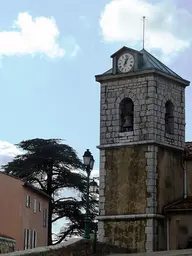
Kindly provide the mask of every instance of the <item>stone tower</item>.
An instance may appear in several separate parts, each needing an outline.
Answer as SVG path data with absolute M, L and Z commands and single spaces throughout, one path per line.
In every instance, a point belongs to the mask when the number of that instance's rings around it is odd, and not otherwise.
M 146 251 L 165 250 L 167 246 L 166 218 L 163 207 L 183 196 L 183 153 L 185 141 L 185 88 L 189 83 L 171 70 L 144 49 L 139 51 L 124 47 L 112 55 L 112 68 L 103 74 L 96 76 L 96 81 L 100 82 L 101 88 L 100 113 L 100 192 L 99 240 L 140 251 Z

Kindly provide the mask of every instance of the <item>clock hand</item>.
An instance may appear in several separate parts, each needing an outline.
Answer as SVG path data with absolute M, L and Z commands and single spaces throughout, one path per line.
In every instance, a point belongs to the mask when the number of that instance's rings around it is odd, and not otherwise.
M 126 65 L 129 58 L 130 57 L 127 57 L 124 63 L 124 67 Z

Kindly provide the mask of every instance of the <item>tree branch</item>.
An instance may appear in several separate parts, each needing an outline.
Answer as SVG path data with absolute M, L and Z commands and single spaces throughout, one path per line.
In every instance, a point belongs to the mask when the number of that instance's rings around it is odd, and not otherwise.
M 73 230 L 79 227 L 78 226 L 77 224 L 73 224 L 75 225 L 71 225 L 67 231 L 61 233 L 63 233 L 63 234 L 60 238 L 56 243 L 53 244 L 56 245 L 62 242 L 68 235 L 72 234 Z
M 59 216 L 54 219 L 52 219 L 52 223 L 53 223 L 58 220 L 65 217 L 66 216 Z
M 37 182 L 40 186 L 43 191 L 46 192 L 46 189 L 43 185 L 39 180 L 40 179 L 38 179 L 34 177 L 32 179 L 33 181 L 37 181 Z
M 54 204 L 58 202 L 61 202 L 63 200 L 67 200 L 78 201 L 73 197 L 66 197 L 64 198 L 59 198 L 59 199 L 54 201 Z

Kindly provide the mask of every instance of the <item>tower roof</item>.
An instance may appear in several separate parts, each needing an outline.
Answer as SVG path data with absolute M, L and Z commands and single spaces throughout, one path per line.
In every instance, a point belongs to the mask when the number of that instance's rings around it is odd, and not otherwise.
M 142 55 L 142 65 L 136 70 L 133 72 L 142 71 L 158 71 L 164 74 L 177 79 L 181 80 L 186 83 L 186 82 L 188 83 L 190 82 L 184 79 L 168 67 L 160 61 L 147 51 L 144 49 L 140 50 L 142 51 L 137 51 L 130 48 L 124 46 L 116 52 L 111 56 L 112 58 L 124 51 L 128 51 L 137 52 L 141 57 Z M 113 68 L 110 69 L 102 74 L 102 76 L 110 75 L 113 74 Z
M 173 76 L 179 79 L 183 79 L 182 77 L 177 74 L 156 58 L 144 49 L 143 49 L 139 52 L 143 54 L 143 65 L 141 69 L 140 70 L 154 69 L 162 72 L 167 74 L 168 75 Z

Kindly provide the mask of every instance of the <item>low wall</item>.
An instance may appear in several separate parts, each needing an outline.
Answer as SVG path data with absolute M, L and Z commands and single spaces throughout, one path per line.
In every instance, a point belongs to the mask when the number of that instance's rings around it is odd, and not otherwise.
M 69 241 L 61 243 L 57 245 L 52 246 L 40 247 L 23 251 L 16 251 L 11 253 L 5 254 L 0 254 L 0 256 L 4 256 L 2 255 L 9 256 L 60 256 L 86 256 L 93 255 L 93 241 L 91 240 L 87 240 L 79 238 L 75 239 L 70 239 Z M 96 250 L 96 254 L 99 255 L 114 253 L 130 253 L 130 251 L 126 248 L 120 248 L 116 246 L 112 246 L 108 244 L 97 242 Z
M 164 251 L 145 253 L 140 253 L 136 254 L 134 253 L 129 256 L 192 256 L 192 249 L 186 249 L 184 250 L 178 250 Z M 110 254 L 110 256 L 115 256 L 118 254 L 112 254 L 114 253 Z M 126 254 L 119 254 L 122 256 L 126 256 Z
M 68 241 L 54 246 L 40 247 L 23 251 L 18 251 L 10 253 L 4 254 L 0 254 L 0 256 L 55 256 L 88 256 L 93 255 L 93 241 L 89 240 L 82 239 L 76 238 L 78 239 L 71 239 Z M 172 251 L 166 251 L 146 253 L 136 253 L 136 254 L 130 251 L 129 249 L 125 248 L 120 248 L 116 246 L 112 246 L 108 244 L 98 242 L 97 241 L 96 256 L 108 255 L 113 256 L 127 256 L 128 254 L 131 256 L 192 256 L 192 249 Z
M 15 249 L 15 245 L 16 243 L 14 239 L 6 236 L 0 235 L 0 254 L 5 253 L 9 253 L 14 251 Z

